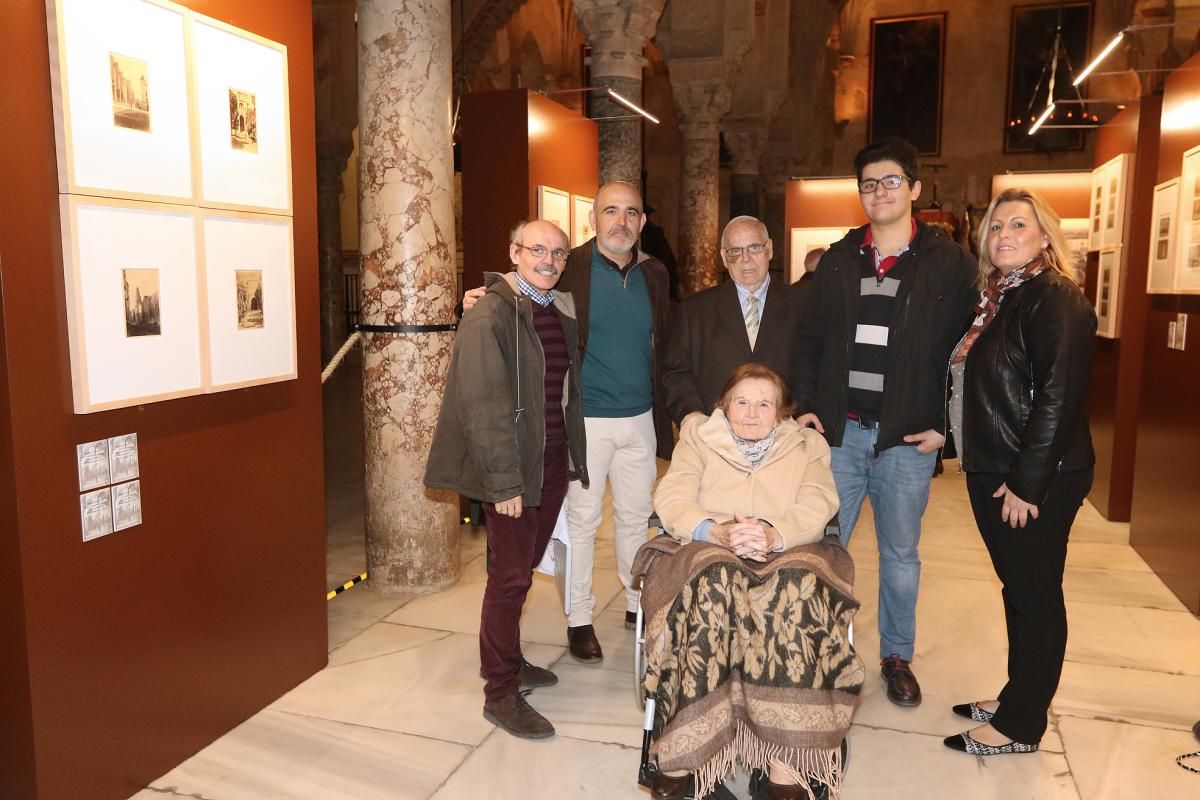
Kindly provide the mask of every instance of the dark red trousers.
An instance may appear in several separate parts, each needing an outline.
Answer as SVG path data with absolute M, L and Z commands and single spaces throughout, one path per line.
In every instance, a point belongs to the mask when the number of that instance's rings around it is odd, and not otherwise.
M 482 672 L 486 681 L 485 695 L 490 701 L 519 691 L 518 673 L 523 659 L 520 642 L 519 624 L 523 606 L 532 581 L 532 572 L 541 560 L 554 528 L 567 487 L 568 455 L 565 441 L 547 442 L 545 451 L 541 506 L 524 508 L 520 517 L 514 518 L 496 513 L 494 504 L 484 503 L 490 561 L 482 608 L 480 632 L 480 652 Z

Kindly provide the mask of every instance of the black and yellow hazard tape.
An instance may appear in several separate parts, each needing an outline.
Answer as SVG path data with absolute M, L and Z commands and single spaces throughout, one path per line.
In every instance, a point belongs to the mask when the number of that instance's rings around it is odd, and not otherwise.
M 327 601 L 332 599 L 339 594 L 353 587 L 367 578 L 367 573 L 365 572 L 329 591 L 326 596 Z

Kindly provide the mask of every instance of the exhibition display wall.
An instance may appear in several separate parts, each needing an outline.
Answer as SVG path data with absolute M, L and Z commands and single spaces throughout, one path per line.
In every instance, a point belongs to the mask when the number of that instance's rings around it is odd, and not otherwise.
M 8 6 L 0 29 L 0 117 L 7 121 L 0 173 L 0 575 L 9 599 L 0 605 L 0 795 L 6 800 L 123 800 L 280 696 L 325 664 L 324 503 L 319 378 L 311 5 L 301 0 L 189 0 L 181 4 L 120 0 L 106 3 L 26 2 Z M 101 57 L 74 79 L 62 77 L 56 10 L 146 14 L 152 37 L 138 23 L 115 28 L 102 18 L 83 27 Z M 103 379 L 87 402 L 77 393 L 80 325 L 97 323 L 86 347 L 108 354 L 89 377 Z M 249 60 L 229 57 L 228 48 L 248 48 L 285 68 L 270 87 L 229 73 Z M 240 333 L 260 334 L 282 310 L 293 320 L 282 335 L 241 348 Z M 139 132 L 145 147 L 120 159 L 89 151 Z M 120 287 L 147 288 L 130 316 Z M 99 300 L 84 291 L 90 278 L 99 275 Z M 124 52 L 149 45 L 158 56 Z
M 787 183 L 785 199 L 785 229 L 787 233 L 784 255 L 785 273 L 790 284 L 802 277 L 805 256 L 812 250 L 828 246 L 844 237 L 848 230 L 866 224 L 867 220 L 859 199 L 856 179 L 852 177 L 790 178 Z

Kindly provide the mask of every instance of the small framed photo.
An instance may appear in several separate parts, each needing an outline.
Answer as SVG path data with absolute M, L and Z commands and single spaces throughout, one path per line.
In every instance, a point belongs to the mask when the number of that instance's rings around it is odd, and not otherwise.
M 791 228 L 790 233 L 790 245 L 787 278 L 788 283 L 794 283 L 802 278 L 806 271 L 805 263 L 811 252 L 828 249 L 830 245 L 844 238 L 850 226 L 843 228 Z
M 110 469 L 110 482 L 119 483 L 139 477 L 139 461 L 137 433 L 130 433 L 123 435 L 111 437 L 107 440 Z
M 110 484 L 110 453 L 107 440 L 98 440 L 76 445 L 77 463 L 79 486 L 81 492 Z
M 140 487 L 140 479 L 111 486 L 112 527 L 114 532 L 124 530 L 142 523 L 142 509 Z
M 198 203 L 206 207 L 257 210 L 290 215 L 292 209 L 287 51 L 284 46 L 197 14 L 192 24 L 193 68 L 197 125 L 199 134 Z
M 1200 294 L 1200 145 L 1185 152 L 1181 171 L 1177 223 L 1177 251 L 1174 258 L 1174 273 L 1172 294 Z
M 112 533 L 114 529 L 110 489 L 105 488 L 85 493 L 80 495 L 80 506 L 82 535 L 83 541 L 89 541 Z
M 155 0 L 48 0 L 51 80 L 54 107 L 60 192 L 174 202 L 192 201 L 191 135 L 185 37 L 187 11 L 180 6 Z
M 576 195 L 571 196 L 571 224 L 570 235 L 572 247 L 577 247 L 589 241 L 595 234 L 591 224 L 590 217 L 594 204 L 593 198 Z
M 297 374 L 292 222 L 288 217 L 210 212 L 202 220 L 206 301 L 208 310 L 207 337 L 210 371 L 210 392 L 296 378 Z
M 1096 300 L 1095 305 L 1098 323 L 1097 335 L 1107 338 L 1118 338 L 1119 334 L 1118 324 L 1119 318 L 1119 294 L 1123 246 L 1101 248 L 1099 254 L 1097 276 Z
M 1060 228 L 1066 242 L 1072 276 L 1078 284 L 1082 284 L 1086 274 L 1086 263 L 1089 246 L 1089 218 L 1063 218 L 1060 222 Z
M 64 265 L 75 412 L 86 413 L 200 393 L 203 389 L 198 291 L 195 212 L 188 208 L 122 201 L 64 196 L 61 201 Z
M 571 196 L 565 191 L 546 186 L 539 186 L 537 190 L 538 200 L 538 218 L 552 222 L 571 238 L 572 233 L 571 218 Z
M 1147 292 L 1151 294 L 1160 293 L 1168 294 L 1174 292 L 1175 270 L 1175 258 L 1177 234 L 1180 178 L 1176 178 L 1160 184 L 1155 187 L 1152 207 L 1149 264 L 1147 276 Z

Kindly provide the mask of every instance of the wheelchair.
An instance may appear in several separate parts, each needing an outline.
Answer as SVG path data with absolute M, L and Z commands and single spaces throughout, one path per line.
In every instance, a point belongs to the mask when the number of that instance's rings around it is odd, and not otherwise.
M 655 712 L 655 698 L 647 695 L 644 689 L 644 680 L 648 665 L 646 650 L 646 620 L 640 599 L 641 583 L 639 579 L 634 587 L 639 593 L 634 632 L 633 665 L 633 679 L 636 702 L 643 711 L 643 730 L 638 777 L 639 785 L 649 788 L 657 771 L 657 764 L 651 759 L 650 752 Z M 685 800 L 737 800 L 737 795 L 722 782 L 718 782 L 711 793 L 702 797 L 696 797 L 693 782 L 685 793 Z M 765 800 L 767 776 L 756 769 L 750 780 L 751 800 Z M 655 513 L 648 521 L 648 528 L 657 531 L 658 536 L 668 536 L 660 520 Z M 849 762 L 850 748 L 848 735 L 841 743 L 841 759 L 843 772 Z M 836 515 L 826 526 L 825 537 L 838 537 L 840 530 Z M 853 624 L 847 629 L 848 641 L 853 645 Z M 818 800 L 825 798 L 824 787 L 815 792 Z

